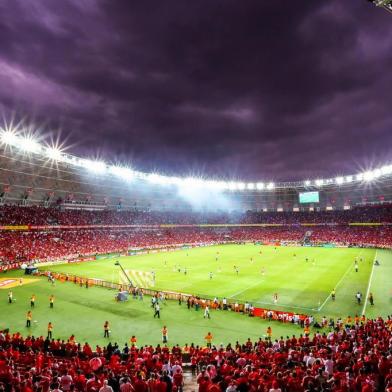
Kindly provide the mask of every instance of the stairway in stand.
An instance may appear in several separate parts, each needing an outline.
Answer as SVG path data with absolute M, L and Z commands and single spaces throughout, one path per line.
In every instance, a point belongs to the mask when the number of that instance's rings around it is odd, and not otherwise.
M 183 391 L 186 392 L 197 392 L 198 390 L 198 385 L 196 381 L 196 376 L 191 374 L 193 373 L 190 371 L 192 370 L 184 369 L 183 378 L 184 376 L 184 386 Z

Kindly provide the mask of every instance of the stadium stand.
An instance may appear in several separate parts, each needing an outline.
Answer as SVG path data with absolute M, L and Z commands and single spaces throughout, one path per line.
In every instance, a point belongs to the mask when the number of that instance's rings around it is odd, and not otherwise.
M 333 223 L 337 224 L 360 223 L 392 223 L 392 204 L 357 207 L 346 211 L 342 210 L 310 212 L 254 212 L 250 211 L 242 213 L 217 213 L 211 212 L 207 214 L 192 212 L 119 211 L 110 209 L 99 211 L 77 210 L 66 210 L 59 208 L 36 206 L 23 207 L 12 205 L 6 205 L 0 206 L 0 225 L 119 225 L 132 224 L 136 225 L 151 224 L 256 224 L 287 224 L 310 223 Z
M 309 231 L 308 223 L 312 225 L 308 240 L 314 244 L 330 243 L 342 245 L 388 248 L 392 247 L 392 215 L 390 206 L 361 207 L 348 211 L 293 213 L 262 213 L 226 214 L 206 215 L 195 213 L 166 213 L 106 210 L 97 212 L 72 210 L 62 210 L 58 208 L 47 208 L 38 206 L 24 207 L 5 205 L 0 208 L 0 258 L 3 264 L 19 262 L 54 260 L 60 258 L 68 258 L 114 252 L 124 252 L 133 247 L 155 247 L 180 244 L 198 244 L 251 241 L 268 243 L 285 242 L 300 242 Z M 256 226 L 264 223 L 268 226 Z M 163 227 L 168 224 L 174 227 Z M 20 226 L 18 230 L 14 230 L 16 226 Z M 197 226 L 206 224 L 211 226 Z
M 11 334 L 7 331 L 0 332 L 0 390 L 7 391 L 106 391 L 105 386 L 110 386 L 114 392 L 138 391 L 183 391 L 183 377 L 184 367 L 189 366 L 197 376 L 198 390 L 202 392 L 267 391 L 280 392 L 303 391 L 392 391 L 391 318 L 373 320 L 359 321 L 350 324 L 338 323 L 333 331 L 320 331 L 311 336 L 281 338 L 273 341 L 267 338 L 252 342 L 249 338 L 244 344 L 213 345 L 209 348 L 188 344 L 183 347 L 151 346 L 138 347 L 134 343 L 120 348 L 117 344 L 93 348 L 87 343 L 78 343 L 73 335 L 66 341 L 31 336 L 24 338 L 18 333 Z

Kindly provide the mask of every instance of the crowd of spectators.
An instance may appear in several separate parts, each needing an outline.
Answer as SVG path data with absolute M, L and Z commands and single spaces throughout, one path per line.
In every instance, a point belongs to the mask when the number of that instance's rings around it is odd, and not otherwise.
M 332 226 L 334 227 L 320 226 L 310 228 L 298 226 L 299 227 L 270 227 L 192 228 L 148 229 L 82 229 L 35 231 L 0 231 L 0 260 L 4 263 L 53 260 L 61 258 L 70 258 L 115 252 L 123 253 L 132 248 L 175 246 L 185 244 L 204 244 L 252 241 L 266 244 L 293 243 L 301 243 L 307 233 L 308 239 L 313 244 L 331 243 L 347 246 L 365 246 L 385 248 L 392 248 L 392 226 Z
M 242 214 L 230 214 L 168 213 L 104 210 L 106 211 L 66 210 L 36 206 L 25 207 L 5 205 L 0 207 L 0 226 L 11 226 L 18 225 L 29 226 L 30 230 L 0 230 L 0 263 L 8 263 L 51 260 L 61 258 L 69 258 L 114 252 L 126 252 L 129 248 L 158 247 L 169 245 L 252 241 L 264 243 L 296 242 L 301 244 L 307 236 L 307 241 L 312 244 L 329 243 L 348 246 L 392 247 L 392 223 L 392 208 L 388 206 L 362 207 L 348 211 L 281 213 L 260 213 L 250 212 Z M 140 225 L 151 225 L 176 223 L 181 225 L 209 223 L 228 223 L 273 223 L 282 222 L 288 225 L 278 226 L 236 226 L 149 228 Z M 351 222 L 386 222 L 380 225 L 347 225 Z M 305 222 L 324 223 L 313 226 L 298 225 Z M 127 224 L 140 227 L 119 227 Z
M 276 224 L 325 223 L 346 224 L 356 222 L 392 223 L 392 205 L 386 205 L 355 207 L 350 210 L 316 211 L 312 212 L 254 212 L 250 211 L 242 213 L 238 212 L 227 213 L 219 212 L 200 213 L 196 212 L 166 212 L 122 211 L 109 209 L 100 211 L 78 210 L 65 210 L 60 208 L 36 206 L 26 206 L 2 205 L 0 209 L 0 225 L 112 225 L 181 224 L 231 224 L 240 223 L 255 224 L 259 223 Z
M 115 344 L 93 349 L 88 343 L 78 344 L 73 335 L 66 341 L 31 336 L 24 338 L 18 333 L 12 335 L 6 331 L 0 333 L 0 390 L 5 392 L 92 391 L 111 392 L 161 392 L 182 391 L 184 369 L 189 366 L 195 374 L 199 392 L 295 392 L 308 391 L 357 392 L 392 391 L 392 320 L 388 317 L 337 326 L 333 329 L 324 328 L 311 335 L 302 335 L 276 339 L 272 338 L 260 338 L 255 341 L 248 340 L 242 344 L 215 345 L 213 335 L 209 335 L 209 344 L 205 347 L 192 344 L 181 347 L 177 345 L 170 347 L 163 345 L 138 347 L 136 337 L 122 348 Z

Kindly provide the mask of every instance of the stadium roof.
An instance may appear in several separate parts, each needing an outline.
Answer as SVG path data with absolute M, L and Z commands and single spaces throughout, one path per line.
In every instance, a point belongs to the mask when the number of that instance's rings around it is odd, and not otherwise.
M 392 165 L 386 165 L 359 173 L 343 175 L 332 178 L 305 179 L 301 181 L 287 182 L 267 182 L 259 180 L 252 182 L 237 181 L 233 180 L 225 181 L 218 179 L 207 179 L 195 177 L 180 177 L 168 176 L 158 173 L 147 173 L 135 170 L 127 166 L 113 165 L 103 161 L 89 159 L 72 155 L 64 152 L 59 147 L 41 144 L 30 134 L 19 134 L 13 130 L 7 129 L 8 130 L 0 129 L 0 141 L 4 146 L 8 146 L 26 154 L 33 154 L 41 156 L 53 161 L 66 163 L 86 170 L 98 174 L 108 173 L 125 180 L 129 180 L 135 178 L 148 181 L 155 184 L 166 185 L 188 186 L 204 188 L 211 188 L 221 190 L 237 191 L 254 190 L 258 191 L 271 190 L 278 188 L 297 187 L 304 188 L 313 187 L 320 188 L 331 185 L 340 186 L 357 182 L 370 182 L 379 178 L 392 176 Z

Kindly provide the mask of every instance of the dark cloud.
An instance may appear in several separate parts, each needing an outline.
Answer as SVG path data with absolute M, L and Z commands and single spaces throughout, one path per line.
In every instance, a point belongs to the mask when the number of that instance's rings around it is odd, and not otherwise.
M 71 0 L 66 2 L 14 0 L 0 3 L 0 105 L 5 114 L 27 119 L 43 126 L 44 132 L 59 131 L 75 153 L 131 162 L 137 169 L 179 174 L 196 173 L 213 177 L 253 179 L 297 179 L 348 173 L 387 161 L 392 153 L 390 104 L 392 96 L 392 18 L 386 12 L 360 0 L 333 0 L 282 2 L 260 1 L 239 2 L 234 0 L 185 2 L 181 1 L 149 2 Z

